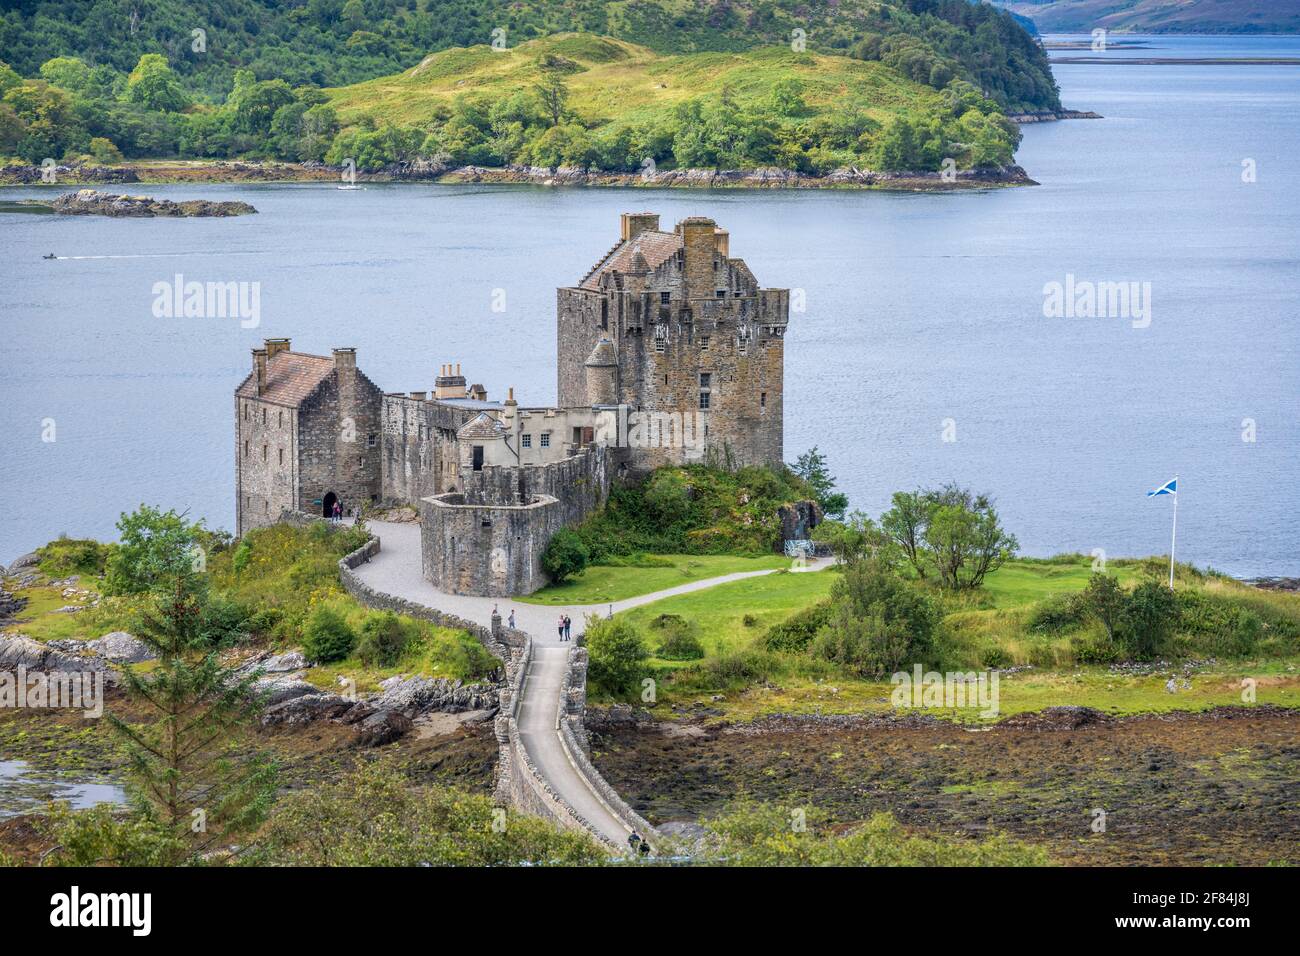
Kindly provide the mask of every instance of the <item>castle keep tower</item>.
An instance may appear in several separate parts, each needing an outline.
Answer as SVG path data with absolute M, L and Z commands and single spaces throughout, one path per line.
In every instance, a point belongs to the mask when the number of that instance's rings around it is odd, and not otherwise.
M 636 473 L 710 457 L 739 464 L 780 464 L 783 459 L 783 339 L 789 316 L 789 290 L 761 288 L 743 261 L 729 256 L 729 234 L 707 217 L 682 219 L 671 233 L 660 230 L 658 214 L 628 213 L 622 216 L 619 241 L 576 286 L 557 289 L 558 403 L 561 407 L 623 405 L 637 412 L 680 417 L 690 438 L 694 427 L 701 442 L 635 442 L 619 452 L 619 460 Z

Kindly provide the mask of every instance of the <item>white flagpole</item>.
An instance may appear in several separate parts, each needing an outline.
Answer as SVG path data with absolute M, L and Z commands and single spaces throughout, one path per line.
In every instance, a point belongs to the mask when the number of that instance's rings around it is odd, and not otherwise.
M 1175 489 L 1174 496 L 1175 500 L 1173 512 L 1173 529 L 1171 539 L 1171 547 L 1170 570 L 1169 585 L 1171 592 L 1174 588 L 1174 550 L 1176 542 L 1176 523 L 1178 500 L 1178 493 Z M 1174 481 L 1176 490 L 1178 477 L 1176 475 Z

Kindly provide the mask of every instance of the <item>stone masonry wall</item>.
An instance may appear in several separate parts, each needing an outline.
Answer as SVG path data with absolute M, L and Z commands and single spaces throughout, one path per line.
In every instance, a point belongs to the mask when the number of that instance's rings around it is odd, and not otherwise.
M 381 481 L 380 414 L 382 394 L 363 374 L 353 368 L 350 372 L 336 372 L 300 406 L 298 428 L 300 495 L 295 507 L 309 513 L 321 513 L 321 502 L 330 491 L 338 495 L 345 514 L 356 514 L 360 508 L 379 498 Z

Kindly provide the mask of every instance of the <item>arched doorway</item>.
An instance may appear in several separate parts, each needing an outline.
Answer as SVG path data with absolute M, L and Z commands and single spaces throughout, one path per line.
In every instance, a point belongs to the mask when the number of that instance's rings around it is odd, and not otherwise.
M 324 517 L 329 518 L 333 518 L 335 504 L 340 502 L 337 496 L 334 492 L 329 492 L 324 496 L 322 507 L 322 512 Z

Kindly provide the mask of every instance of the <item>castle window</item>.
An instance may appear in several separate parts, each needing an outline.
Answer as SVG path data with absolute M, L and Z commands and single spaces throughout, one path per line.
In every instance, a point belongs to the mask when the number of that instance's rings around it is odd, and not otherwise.
M 699 342 L 700 340 L 700 351 L 709 351 L 710 336 L 701 336 Z
M 267 410 L 264 406 L 262 409 L 262 424 L 265 426 L 267 423 Z
M 522 447 L 527 448 L 532 448 L 532 435 L 528 433 L 522 434 Z
M 765 409 L 766 405 L 766 400 L 767 396 L 766 392 L 760 392 L 760 407 Z
M 703 391 L 699 393 L 699 409 L 706 410 L 710 408 L 710 397 L 711 393 L 707 391 Z
M 602 299 L 601 304 L 601 326 L 602 330 L 608 330 L 608 299 Z
M 492 521 L 490 517 L 485 515 L 480 518 L 480 526 L 484 528 L 490 528 L 492 525 Z
M 249 405 L 246 402 L 243 407 L 244 416 L 244 420 L 247 421 L 250 419 Z
M 711 373 L 707 372 L 701 372 L 699 376 L 699 384 L 702 389 L 708 389 L 711 385 Z
M 716 290 L 715 295 L 716 298 L 721 299 L 725 298 L 728 290 L 722 289 L 719 290 Z
M 264 499 L 264 513 L 269 513 L 269 501 Z
M 550 432 L 540 434 L 540 446 L 544 448 L 550 447 Z
M 283 411 L 281 410 L 278 414 L 278 427 L 282 428 L 284 423 L 283 420 Z
M 250 454 L 250 444 L 247 439 L 244 443 L 244 458 L 247 459 Z
M 283 466 L 284 462 L 284 449 L 281 447 L 278 451 L 279 465 Z
M 655 344 L 655 351 L 659 353 L 665 352 L 666 346 L 666 341 L 662 338 L 656 337 Z
M 472 448 L 472 469 L 475 471 L 481 471 L 484 463 L 484 446 L 474 445 Z
M 377 437 L 375 433 L 369 433 L 367 437 L 367 447 L 371 448 L 376 447 L 377 443 Z
M 264 462 L 267 461 L 268 455 L 268 446 L 264 444 L 262 448 L 262 459 Z
M 660 303 L 664 305 L 670 304 L 671 299 L 671 295 L 670 291 L 660 291 Z

